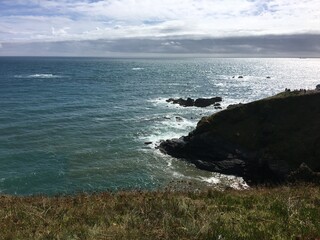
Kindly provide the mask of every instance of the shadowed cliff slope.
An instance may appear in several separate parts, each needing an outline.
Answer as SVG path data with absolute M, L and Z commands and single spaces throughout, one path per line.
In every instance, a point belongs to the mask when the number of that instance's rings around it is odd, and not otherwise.
M 275 96 L 246 104 L 238 105 L 204 118 L 199 121 L 195 130 L 185 137 L 164 141 L 159 146 L 160 150 L 175 157 L 182 158 L 191 162 L 201 169 L 242 176 L 247 180 L 255 183 L 268 182 L 276 182 L 284 180 L 288 174 L 297 169 L 303 162 L 314 171 L 320 171 L 320 91 L 303 91 L 284 92 Z

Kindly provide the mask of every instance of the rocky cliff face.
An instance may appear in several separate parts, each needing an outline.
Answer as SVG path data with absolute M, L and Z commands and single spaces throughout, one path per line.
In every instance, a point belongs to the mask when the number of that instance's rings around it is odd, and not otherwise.
M 250 183 L 281 182 L 293 171 L 297 170 L 303 162 L 314 171 L 320 171 L 320 91 L 285 91 L 275 96 L 250 103 L 238 105 L 201 119 L 197 125 L 196 129 L 187 136 L 162 142 L 159 147 L 161 151 L 175 157 L 184 159 L 193 163 L 201 169 L 240 176 Z

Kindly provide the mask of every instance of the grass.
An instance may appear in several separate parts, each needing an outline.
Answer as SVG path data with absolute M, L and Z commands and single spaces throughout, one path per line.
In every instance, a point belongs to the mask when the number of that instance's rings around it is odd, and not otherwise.
M 55 197 L 35 196 L 28 197 L 0 196 L 0 239 L 7 239 L 320 239 L 320 188 L 316 186 L 284 186 L 273 188 L 259 188 L 240 191 L 234 190 L 218 191 L 209 189 L 197 192 L 176 192 L 172 191 L 144 192 L 137 191 L 129 192 L 86 194 L 80 194 L 73 196 L 59 196 Z

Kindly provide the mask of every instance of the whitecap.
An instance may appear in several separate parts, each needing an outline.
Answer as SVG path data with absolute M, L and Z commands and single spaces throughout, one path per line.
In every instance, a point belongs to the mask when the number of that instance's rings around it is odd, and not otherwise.
M 221 181 L 219 178 L 215 177 L 207 177 L 209 178 L 204 177 L 200 177 L 201 181 L 205 182 L 211 185 L 220 183 Z
M 93 119 L 96 121 L 106 121 L 110 119 L 106 117 L 105 117 L 97 117 Z
M 139 133 L 139 137 L 140 141 L 149 142 L 153 143 L 148 145 L 152 148 L 157 146 L 161 140 L 165 140 L 174 138 L 178 138 L 186 134 L 195 128 L 197 120 L 188 120 L 180 115 L 170 114 L 169 115 L 158 117 L 152 118 L 153 124 L 149 127 L 145 133 Z
M 178 104 L 173 104 L 166 101 L 168 98 L 161 97 L 163 98 L 158 98 L 146 100 L 149 102 L 154 106 L 159 107 L 164 107 L 172 109 L 178 109 L 182 107 Z M 177 97 L 172 97 L 175 98 L 179 98 Z M 189 107 L 192 108 L 194 107 Z M 196 108 L 195 106 L 194 108 Z
M 136 67 L 131 69 L 134 71 L 143 70 L 145 68 L 138 67 Z
M 59 75 L 44 73 L 46 74 L 42 73 L 35 73 L 37 74 L 19 75 L 14 75 L 15 78 L 33 78 L 46 79 L 57 78 L 61 78 L 61 76 Z
M 148 142 L 152 142 L 152 144 L 149 144 L 150 148 L 154 149 L 158 146 L 160 142 L 164 140 L 177 138 L 181 137 L 181 134 L 177 133 L 170 131 L 172 132 L 164 132 L 159 130 L 157 131 L 153 131 L 153 134 L 151 134 L 147 136 L 141 136 L 139 137 L 140 141 Z
M 196 122 L 191 121 L 184 118 L 180 116 L 176 116 L 172 119 L 174 120 L 167 120 L 162 122 L 166 129 L 172 128 L 177 129 L 185 130 L 186 129 L 190 129 L 196 126 Z
M 215 86 L 219 87 L 223 87 L 227 86 L 226 83 L 218 82 L 219 83 L 214 83 Z
M 230 187 L 237 190 L 248 189 L 250 188 L 248 184 L 242 179 L 243 180 L 236 181 L 231 184 Z
M 59 75 L 49 74 L 33 74 L 26 76 L 29 78 L 57 78 L 61 77 Z
M 164 105 L 168 104 L 166 101 L 168 98 L 161 97 L 163 98 L 148 99 L 147 102 L 149 102 L 153 104 L 155 106 Z

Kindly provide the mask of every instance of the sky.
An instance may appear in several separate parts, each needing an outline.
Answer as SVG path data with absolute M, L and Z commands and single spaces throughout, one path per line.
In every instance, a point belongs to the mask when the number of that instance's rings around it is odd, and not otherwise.
M 0 56 L 99 56 L 103 57 L 144 56 L 201 56 L 224 57 L 320 57 L 320 0 L 314 0 L 81 0 L 0 0 Z

